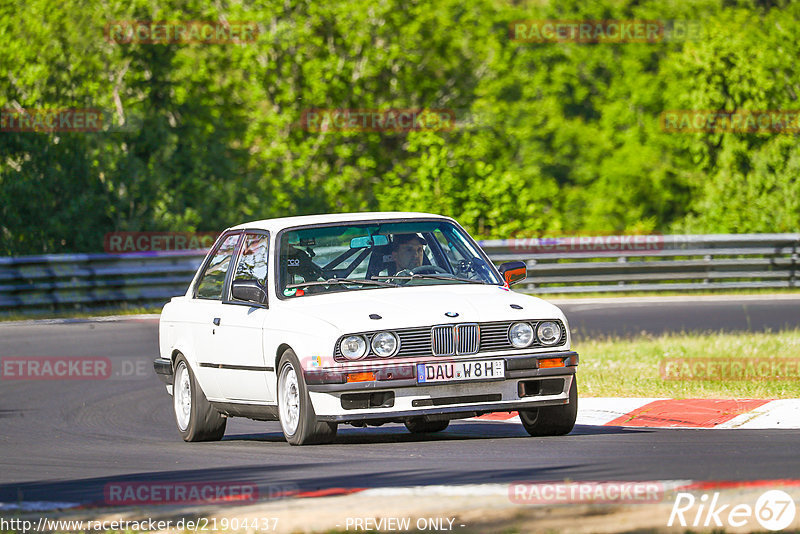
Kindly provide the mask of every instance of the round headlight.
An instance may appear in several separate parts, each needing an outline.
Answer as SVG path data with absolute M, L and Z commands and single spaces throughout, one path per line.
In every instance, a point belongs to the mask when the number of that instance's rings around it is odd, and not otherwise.
M 342 355 L 348 359 L 353 360 L 357 360 L 362 358 L 366 355 L 367 349 L 367 345 L 365 339 L 361 336 L 348 336 L 341 341 L 340 348 Z
M 393 334 L 389 332 L 381 332 L 374 335 L 371 342 L 372 351 L 377 355 L 381 357 L 389 357 L 395 354 L 398 348 L 399 343 L 397 337 Z
M 537 336 L 540 342 L 544 345 L 552 345 L 558 342 L 561 337 L 561 328 L 558 323 L 551 321 L 540 322 L 537 328 Z
M 528 323 L 515 323 L 510 327 L 509 334 L 509 338 L 512 345 L 517 348 L 524 348 L 530 346 L 533 341 L 533 327 Z

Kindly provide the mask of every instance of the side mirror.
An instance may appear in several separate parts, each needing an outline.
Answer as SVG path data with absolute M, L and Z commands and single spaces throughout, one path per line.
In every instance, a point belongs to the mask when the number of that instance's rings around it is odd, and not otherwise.
M 521 261 L 514 261 L 510 262 L 504 263 L 497 268 L 508 285 L 510 286 L 527 278 L 527 267 L 525 263 Z
M 266 293 L 261 284 L 254 280 L 235 280 L 232 284 L 231 292 L 233 299 L 261 304 L 265 304 L 267 299 Z

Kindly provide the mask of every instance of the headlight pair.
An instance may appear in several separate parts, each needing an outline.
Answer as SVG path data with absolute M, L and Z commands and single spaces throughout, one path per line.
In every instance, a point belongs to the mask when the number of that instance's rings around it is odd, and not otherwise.
M 522 322 L 512 324 L 509 330 L 509 340 L 515 348 L 525 348 L 531 345 L 534 340 L 534 328 L 530 323 Z M 561 327 L 558 322 L 550 321 L 542 321 L 537 324 L 536 331 L 536 337 L 542 345 L 548 346 L 556 344 L 560 340 L 562 333 Z
M 391 357 L 396 353 L 399 347 L 399 341 L 396 335 L 390 332 L 379 332 L 372 336 L 370 344 L 373 353 L 380 357 Z M 365 337 L 360 335 L 352 335 L 344 338 L 340 344 L 340 349 L 343 356 L 350 360 L 357 360 L 367 356 L 367 341 Z

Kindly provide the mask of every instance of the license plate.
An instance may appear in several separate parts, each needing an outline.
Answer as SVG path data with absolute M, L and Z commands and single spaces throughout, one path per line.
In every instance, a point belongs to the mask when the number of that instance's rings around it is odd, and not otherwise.
M 499 379 L 504 378 L 504 360 L 486 360 L 484 361 L 446 362 L 424 363 L 417 364 L 417 383 L 422 384 L 442 382 Z

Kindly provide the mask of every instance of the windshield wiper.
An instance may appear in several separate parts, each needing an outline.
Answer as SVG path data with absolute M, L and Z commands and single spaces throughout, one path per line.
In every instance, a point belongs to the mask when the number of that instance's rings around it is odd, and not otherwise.
M 375 280 L 363 279 L 345 279 L 334 278 L 322 281 L 310 281 L 296 284 L 292 284 L 285 286 L 286 289 L 290 289 L 313 286 L 340 284 L 358 284 L 382 287 L 397 287 L 397 284 Z
M 460 278 L 454 276 L 450 276 L 438 274 L 410 274 L 412 275 L 378 276 L 372 277 L 377 280 L 386 279 L 411 280 L 418 279 L 452 280 L 475 284 L 480 284 L 485 285 L 488 283 L 483 281 L 470 279 Z

